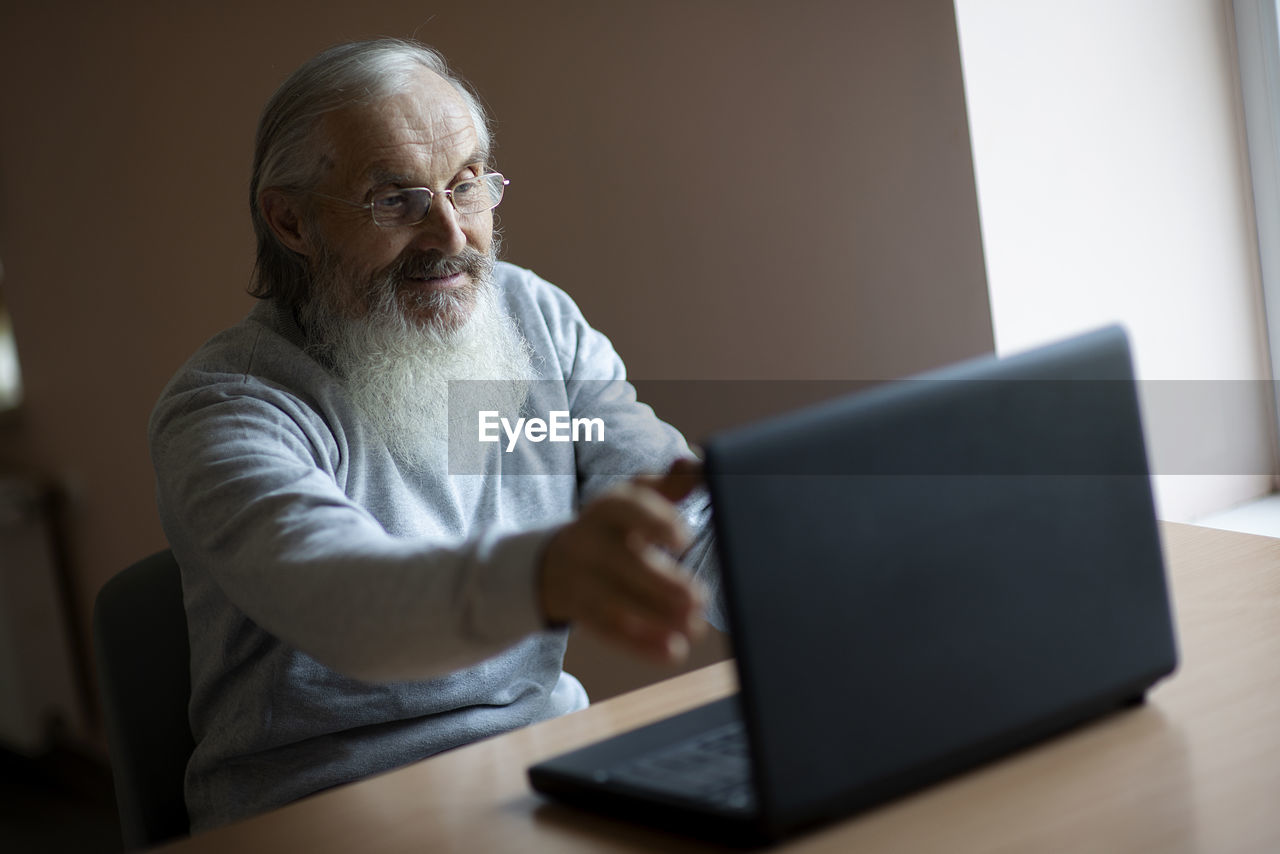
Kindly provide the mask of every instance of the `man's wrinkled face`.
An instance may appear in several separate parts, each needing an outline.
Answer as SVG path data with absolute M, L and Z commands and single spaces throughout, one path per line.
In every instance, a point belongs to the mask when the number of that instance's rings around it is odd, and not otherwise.
M 392 295 L 403 317 L 447 331 L 465 325 L 492 264 L 493 211 L 460 215 L 443 195 L 436 195 L 425 219 L 417 225 L 388 228 L 375 225 L 369 211 L 317 196 L 304 229 L 316 286 L 337 289 L 325 300 L 348 318 L 362 318 Z M 321 126 L 328 140 L 324 176 L 315 188 L 318 193 L 363 204 L 378 191 L 391 188 L 426 187 L 437 192 L 485 171 L 487 153 L 465 101 L 447 81 L 424 68 L 406 90 L 371 104 L 344 108 L 326 115 Z

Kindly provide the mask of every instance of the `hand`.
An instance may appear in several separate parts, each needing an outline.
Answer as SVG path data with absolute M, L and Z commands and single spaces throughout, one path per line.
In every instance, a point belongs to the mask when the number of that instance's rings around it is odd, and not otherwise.
M 702 480 L 699 462 L 681 459 L 662 477 L 638 477 L 603 494 L 584 507 L 577 519 L 561 528 L 548 543 L 539 570 L 539 598 L 544 615 L 550 623 L 579 623 L 604 639 L 647 658 L 670 664 L 686 658 L 691 641 L 706 631 L 702 616 L 705 595 L 669 554 L 684 552 L 691 540 L 674 503 L 685 497 Z

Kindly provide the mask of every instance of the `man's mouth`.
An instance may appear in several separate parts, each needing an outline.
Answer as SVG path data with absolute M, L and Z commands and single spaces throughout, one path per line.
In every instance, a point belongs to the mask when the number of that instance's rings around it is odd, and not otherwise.
M 438 289 L 450 289 L 462 287 L 466 282 L 466 273 L 462 271 L 440 275 L 406 275 L 406 279 L 413 284 Z
M 402 257 L 395 265 L 388 269 L 387 281 L 400 290 L 415 293 L 421 298 L 447 294 L 458 296 L 468 293 L 478 287 L 486 274 L 485 256 L 473 250 L 465 250 L 461 255 L 444 257 L 439 252 L 419 253 Z

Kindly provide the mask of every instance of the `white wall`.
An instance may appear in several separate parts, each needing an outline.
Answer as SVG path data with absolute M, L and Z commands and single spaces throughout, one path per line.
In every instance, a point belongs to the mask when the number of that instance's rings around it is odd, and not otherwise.
M 1144 380 L 1269 380 L 1232 20 L 1227 0 L 955 0 L 996 346 L 1005 353 L 1112 321 L 1122 321 L 1132 334 L 1139 377 Z M 1186 520 L 1270 491 L 1273 466 L 1269 390 L 1266 383 L 1143 383 L 1159 510 L 1164 519 Z

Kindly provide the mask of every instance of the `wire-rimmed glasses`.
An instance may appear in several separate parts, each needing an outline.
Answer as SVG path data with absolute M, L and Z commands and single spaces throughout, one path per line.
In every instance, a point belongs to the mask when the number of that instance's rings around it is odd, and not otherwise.
M 316 195 L 356 207 L 369 210 L 375 224 L 384 228 L 416 225 L 426 218 L 436 195 L 445 195 L 459 214 L 478 214 L 495 208 L 502 200 L 506 186 L 511 182 L 500 173 L 491 172 L 472 178 L 464 179 L 443 190 L 435 191 L 425 187 L 400 188 L 392 187 L 376 191 L 367 203 L 359 203 L 312 191 Z

